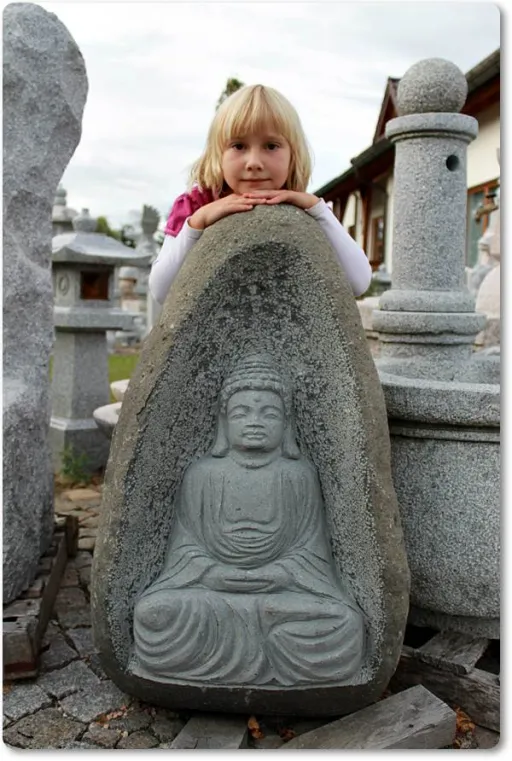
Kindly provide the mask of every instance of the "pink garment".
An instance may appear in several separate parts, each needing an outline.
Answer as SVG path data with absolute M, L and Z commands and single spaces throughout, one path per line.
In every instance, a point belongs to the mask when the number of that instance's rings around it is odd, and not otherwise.
M 181 230 L 186 219 L 201 207 L 210 203 L 215 200 L 213 193 L 208 189 L 201 191 L 198 186 L 194 186 L 190 193 L 185 193 L 179 196 L 175 201 L 169 215 L 165 229 L 165 235 L 176 237 Z

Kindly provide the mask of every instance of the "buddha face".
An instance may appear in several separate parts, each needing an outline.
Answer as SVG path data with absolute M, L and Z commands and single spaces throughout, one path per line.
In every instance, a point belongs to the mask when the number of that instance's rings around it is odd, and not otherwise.
M 232 448 L 245 451 L 252 450 L 272 451 L 280 445 L 284 436 L 285 422 L 284 406 L 280 396 L 273 391 L 245 390 L 234 393 L 228 401 L 226 412 L 228 442 Z

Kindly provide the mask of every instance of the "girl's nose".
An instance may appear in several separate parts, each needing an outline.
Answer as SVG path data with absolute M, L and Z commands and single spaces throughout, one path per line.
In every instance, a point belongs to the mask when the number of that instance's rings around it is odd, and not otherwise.
M 253 169 L 262 167 L 262 160 L 260 151 L 256 150 L 250 150 L 247 155 L 246 162 L 247 168 Z

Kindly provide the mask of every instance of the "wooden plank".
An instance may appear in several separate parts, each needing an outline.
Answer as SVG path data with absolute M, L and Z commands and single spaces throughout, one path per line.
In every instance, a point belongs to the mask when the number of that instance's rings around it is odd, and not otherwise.
M 244 717 L 209 714 L 207 715 L 197 715 L 190 719 L 182 730 L 170 745 L 170 749 L 234 749 L 247 748 L 248 730 L 247 721 Z
M 9 680 L 24 679 L 37 675 L 38 667 L 37 661 L 41 642 L 54 606 L 55 600 L 68 559 L 68 548 L 65 528 L 55 528 L 52 543 L 52 554 L 44 556 L 40 561 L 38 575 L 31 587 L 35 588 L 39 579 L 45 580 L 41 587 L 41 596 L 37 598 L 27 597 L 23 599 L 19 598 L 3 608 L 3 670 L 4 678 Z
M 443 671 L 417 658 L 413 649 L 404 645 L 398 667 L 389 685 L 392 690 L 409 688 L 413 685 L 422 684 L 435 695 L 453 706 L 458 706 L 464 710 L 476 724 L 498 732 L 500 731 L 500 692 L 499 677 L 476 668 L 466 675 L 460 675 L 449 672 Z
M 52 566 L 48 580 L 43 591 L 41 608 L 36 633 L 36 639 L 35 646 L 38 653 L 41 641 L 52 613 L 55 601 L 67 563 L 68 557 L 66 533 L 60 530 L 56 530 L 54 534 L 57 550 L 55 557 L 54 555 Z
M 489 640 L 485 638 L 478 638 L 452 632 L 441 632 L 415 651 L 417 658 L 438 668 L 458 674 L 467 674 L 471 672 L 489 644 Z
M 79 522 L 76 516 L 67 515 L 65 521 L 65 527 L 67 546 L 67 552 L 69 557 L 76 557 L 78 550 Z
M 31 617 L 36 618 L 40 613 L 41 603 L 41 599 L 27 598 L 25 599 L 18 599 L 7 605 L 3 609 L 3 617 L 4 621 L 14 620 L 20 618 Z
M 421 685 L 418 685 L 296 738 L 284 745 L 280 750 L 317 749 L 362 749 L 369 750 L 392 749 L 436 749 L 450 746 L 453 742 L 456 730 L 456 716 L 455 712 Z
M 34 633 L 36 626 L 36 620 L 31 617 L 16 620 L 12 622 L 3 621 L 3 664 L 4 678 L 9 680 L 29 678 L 37 675 L 37 653 L 34 648 Z

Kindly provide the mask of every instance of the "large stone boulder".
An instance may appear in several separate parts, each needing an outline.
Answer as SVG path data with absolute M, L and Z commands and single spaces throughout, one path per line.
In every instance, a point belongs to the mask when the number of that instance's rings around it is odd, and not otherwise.
M 3 584 L 4 604 L 14 599 L 34 577 L 40 557 L 51 539 L 53 520 L 53 478 L 48 440 L 50 412 L 49 360 L 53 341 L 53 297 L 51 275 L 52 204 L 59 181 L 80 139 L 82 115 L 87 93 L 87 79 L 83 58 L 71 35 L 55 15 L 32 3 L 13 3 L 5 8 L 3 16 L 3 89 L 4 93 L 3 288 L 4 437 L 3 456 Z
M 400 653 L 408 609 L 409 575 L 390 467 L 390 447 L 383 395 L 352 292 L 318 224 L 299 209 L 283 206 L 257 208 L 248 215 L 232 215 L 208 229 L 190 253 L 170 291 L 159 320 L 148 337 L 125 396 L 114 435 L 105 479 L 102 518 L 94 557 L 92 599 L 94 634 L 105 670 L 122 689 L 145 700 L 170 707 L 245 712 L 340 715 L 378 699 L 395 670 Z M 266 376 L 264 389 L 279 388 L 273 361 L 292 382 L 294 430 L 286 446 L 292 453 L 294 437 L 300 452 L 265 465 L 259 483 L 252 465 L 244 477 L 235 463 L 226 464 L 222 399 L 239 390 L 261 389 L 250 378 Z M 319 621 L 333 612 L 329 588 L 320 579 L 331 562 L 339 580 L 367 623 L 362 662 L 347 677 L 345 643 L 340 644 L 337 622 L 327 636 Z M 260 618 L 275 615 L 276 627 L 254 635 L 252 612 L 258 592 L 245 593 L 231 577 L 256 578 L 264 570 L 244 554 L 247 543 L 262 553 L 278 534 L 287 552 L 276 557 L 280 570 L 294 569 L 282 596 L 261 594 Z M 201 648 L 208 639 L 210 652 L 193 677 L 189 672 L 197 653 L 173 661 L 196 641 Z M 162 625 L 178 626 L 174 637 L 156 633 L 170 598 L 181 612 Z M 302 677 L 281 662 L 279 671 L 265 676 L 264 658 L 277 661 L 287 651 L 288 664 L 299 662 Z M 210 570 L 217 571 L 221 554 L 232 571 L 211 582 Z M 280 612 L 285 612 L 282 653 L 275 648 Z M 237 509 L 246 514 L 238 545 L 229 539 L 237 534 Z M 315 596 L 297 596 L 297 588 L 326 591 Z M 281 480 L 281 503 L 272 489 L 276 473 Z M 270 497 L 250 513 L 260 491 Z M 233 593 L 211 592 L 234 582 Z M 304 667 L 304 650 L 309 650 L 312 671 Z M 160 663 L 155 653 L 162 646 L 167 653 Z M 313 607 L 319 618 L 304 624 Z M 293 597 L 306 603 L 290 611 Z M 229 516 L 234 494 L 243 494 Z M 328 539 L 323 546 L 320 534 L 325 523 Z M 346 634 L 357 651 L 353 628 Z M 260 513 L 270 515 L 265 539 L 265 521 Z M 316 476 L 322 492 L 315 495 Z M 295 531 L 301 539 L 290 544 Z

